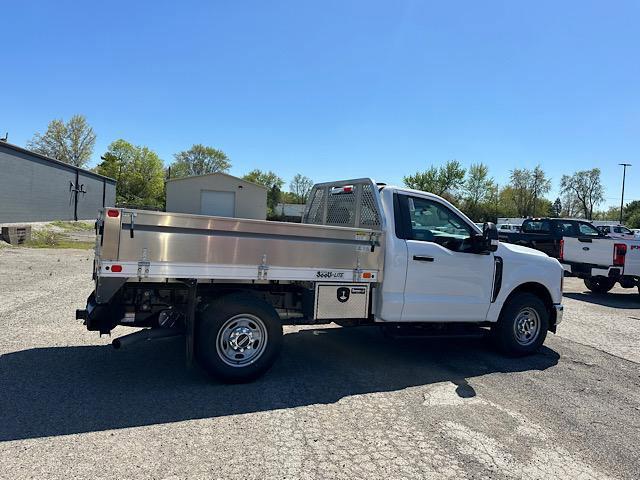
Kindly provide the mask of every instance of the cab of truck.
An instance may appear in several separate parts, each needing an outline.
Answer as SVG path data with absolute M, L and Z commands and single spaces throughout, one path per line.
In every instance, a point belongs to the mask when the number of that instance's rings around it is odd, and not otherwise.
M 532 249 L 501 243 L 495 239 L 492 246 L 482 241 L 484 232 L 454 206 L 440 197 L 425 192 L 397 187 L 386 187 L 380 191 L 385 217 L 393 220 L 386 236 L 385 275 L 377 313 L 383 321 L 472 322 L 482 319 L 491 322 L 498 322 L 503 306 L 518 288 L 531 288 L 530 293 L 539 295 L 547 301 L 550 323 L 554 329 L 556 316 L 555 305 L 560 306 L 562 296 L 561 289 L 562 268 L 558 261 Z
M 529 247 L 543 252 L 551 257 L 558 258 L 562 257 L 562 240 L 567 237 L 582 239 L 605 238 L 606 236 L 590 223 L 586 220 L 574 219 L 552 218 L 531 218 L 525 220 L 522 225 L 520 233 L 501 233 L 499 237 L 501 241 Z

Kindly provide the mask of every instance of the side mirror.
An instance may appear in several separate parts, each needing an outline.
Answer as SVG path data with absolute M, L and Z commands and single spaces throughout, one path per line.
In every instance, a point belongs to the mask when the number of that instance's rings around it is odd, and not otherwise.
M 497 251 L 499 242 L 498 238 L 498 232 L 497 228 L 495 224 L 491 222 L 486 222 L 483 226 L 483 238 L 485 239 L 488 251 L 493 252 Z

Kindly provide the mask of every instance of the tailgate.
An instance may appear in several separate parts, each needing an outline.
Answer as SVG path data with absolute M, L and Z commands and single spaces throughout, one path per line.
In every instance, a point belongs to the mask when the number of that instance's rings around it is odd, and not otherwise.
M 625 260 L 624 275 L 640 277 L 640 240 L 635 240 L 631 241 L 627 240 L 627 241 L 622 242 L 627 244 L 627 250 Z
M 606 238 L 564 237 L 563 256 L 563 261 L 570 263 L 579 263 L 605 267 L 612 265 L 614 252 L 614 239 Z

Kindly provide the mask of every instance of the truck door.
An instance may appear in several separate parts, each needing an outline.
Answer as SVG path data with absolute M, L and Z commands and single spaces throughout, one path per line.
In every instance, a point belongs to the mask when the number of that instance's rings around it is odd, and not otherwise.
M 556 258 L 560 258 L 560 241 L 567 242 L 566 238 L 572 238 L 577 237 L 577 228 L 575 224 L 577 222 L 570 220 L 557 220 L 555 223 L 556 236 L 555 234 L 554 236 L 556 240 L 554 249 L 553 254 L 546 252 L 547 254 Z
M 416 196 L 398 195 L 398 206 L 404 238 L 407 246 L 407 272 L 401 321 L 480 321 L 485 319 L 490 303 L 494 271 L 494 256 L 490 253 L 473 253 L 471 238 L 476 231 L 454 211 L 444 204 L 434 200 Z

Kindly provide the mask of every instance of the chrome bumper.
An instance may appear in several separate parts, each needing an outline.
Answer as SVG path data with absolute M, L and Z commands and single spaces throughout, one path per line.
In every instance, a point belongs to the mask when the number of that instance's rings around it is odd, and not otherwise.
M 562 304 L 554 304 L 555 312 L 556 312 L 555 321 L 555 326 L 559 325 L 562 321 L 563 317 L 563 312 L 564 308 Z

